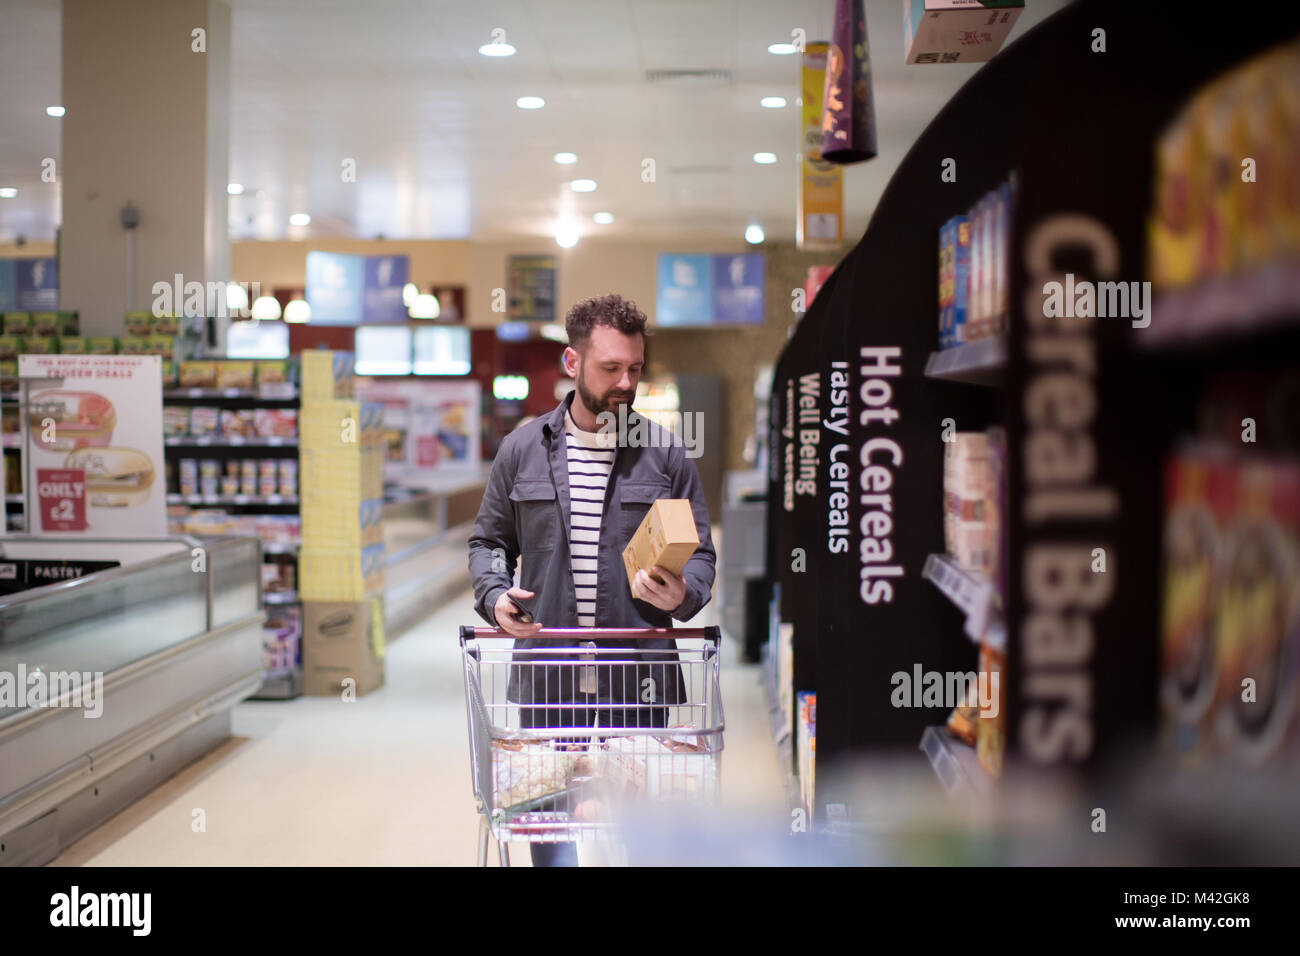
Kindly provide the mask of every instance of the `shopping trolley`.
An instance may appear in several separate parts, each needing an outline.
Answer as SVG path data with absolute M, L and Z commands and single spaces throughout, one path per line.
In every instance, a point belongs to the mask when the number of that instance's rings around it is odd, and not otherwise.
M 461 631 L 473 790 L 480 816 L 478 863 L 486 866 L 489 834 L 496 840 L 501 866 L 509 865 L 508 842 L 573 842 L 615 839 L 616 808 L 625 809 L 641 800 L 710 803 L 717 797 L 725 723 L 720 694 L 719 628 L 715 627 L 680 629 L 544 628 L 529 639 L 537 646 L 515 647 L 515 639 L 501 629 L 464 626 Z M 653 639 L 671 639 L 676 646 L 647 645 Z

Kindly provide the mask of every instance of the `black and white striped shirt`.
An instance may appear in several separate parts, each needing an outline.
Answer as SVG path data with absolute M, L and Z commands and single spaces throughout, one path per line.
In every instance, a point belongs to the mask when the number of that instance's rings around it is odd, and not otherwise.
M 598 544 L 606 489 L 614 457 L 616 435 L 582 431 L 575 423 L 570 412 L 566 413 L 565 422 L 571 513 L 569 544 L 571 567 L 575 588 L 579 627 L 594 627 L 598 583 L 597 576 Z

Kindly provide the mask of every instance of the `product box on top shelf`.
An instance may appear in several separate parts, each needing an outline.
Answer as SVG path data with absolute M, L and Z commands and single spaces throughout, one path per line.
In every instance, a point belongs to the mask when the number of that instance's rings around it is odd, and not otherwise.
M 178 368 L 179 384 L 181 388 L 215 388 L 217 383 L 217 363 L 210 360 L 189 360 L 179 362 Z
M 359 697 L 383 686 L 385 678 L 385 655 L 382 599 L 375 597 L 369 599 L 341 602 L 307 601 L 304 605 L 302 656 L 306 694 L 312 696 L 339 696 L 350 689 Z
M 23 336 L 32 334 L 33 328 L 32 314 L 27 311 L 5 311 L 3 315 L 3 330 L 5 336 Z
M 148 311 L 132 311 L 126 313 L 123 326 L 125 337 L 147 337 L 152 333 L 153 318 L 152 313 Z
M 1002 46 L 1024 7 L 1024 0 L 904 0 L 904 34 L 905 64 L 916 64 L 984 62 L 990 60 Z

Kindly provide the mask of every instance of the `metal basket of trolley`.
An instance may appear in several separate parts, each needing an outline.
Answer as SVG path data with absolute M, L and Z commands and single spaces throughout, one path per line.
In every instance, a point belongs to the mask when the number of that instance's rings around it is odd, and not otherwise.
M 719 628 L 590 628 L 544 629 L 520 643 L 501 629 L 465 626 L 461 632 L 473 788 L 480 816 L 478 863 L 486 866 L 489 834 L 497 843 L 501 865 L 509 865 L 508 842 L 575 842 L 616 839 L 617 810 L 644 800 L 713 803 L 718 792 L 725 723 L 720 692 Z

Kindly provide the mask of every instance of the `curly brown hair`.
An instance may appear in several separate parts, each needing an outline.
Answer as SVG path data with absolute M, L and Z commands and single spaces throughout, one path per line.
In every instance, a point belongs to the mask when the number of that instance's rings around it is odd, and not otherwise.
M 580 352 L 584 350 L 585 345 L 593 329 L 599 326 L 611 327 L 626 335 L 640 334 L 644 337 L 650 335 L 647 326 L 647 316 L 636 307 L 635 303 L 616 294 L 610 294 L 583 300 L 574 305 L 567 314 L 565 324 L 569 345 Z

